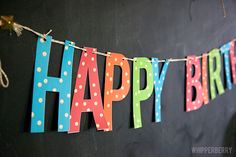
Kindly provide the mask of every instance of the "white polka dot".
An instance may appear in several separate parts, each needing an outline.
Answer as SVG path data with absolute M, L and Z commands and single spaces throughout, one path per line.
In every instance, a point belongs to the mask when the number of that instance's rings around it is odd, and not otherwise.
M 42 87 L 42 83 L 40 82 L 39 81 L 37 85 L 39 86 L 37 87 Z
M 91 111 L 89 107 L 87 110 L 87 112 L 90 112 Z
M 43 82 L 46 84 L 48 83 L 48 80 L 46 79 L 45 78 Z
M 96 102 L 95 100 L 94 105 L 97 106 L 98 104 L 97 100 Z
M 75 122 L 75 126 L 78 126 L 78 122 Z
M 38 100 L 39 103 L 42 103 L 43 101 L 42 97 L 41 99 L 40 97 Z
M 67 71 L 64 71 L 63 75 L 64 73 L 64 76 L 67 76 Z
M 113 93 L 113 90 L 111 88 L 110 93 Z
M 37 72 L 41 72 L 41 68 L 39 66 L 37 69 Z
M 40 38 L 40 42 L 43 43 L 46 41 L 42 38 Z
M 107 104 L 108 109 L 110 106 L 110 104 Z
M 124 88 L 125 87 L 121 86 L 121 89 L 124 90 Z
M 42 124 L 41 120 L 38 120 L 37 123 L 38 127 L 39 126 Z
M 120 64 L 122 67 L 123 63 L 123 62 L 121 62 Z
M 52 91 L 55 92 L 58 90 L 55 88 L 53 88 Z
M 64 100 L 62 99 L 60 99 L 60 104 L 64 104 Z
M 154 64 L 154 67 L 157 67 L 157 64 Z
M 31 116 L 33 119 L 35 115 L 34 112 L 31 112 Z
M 91 60 L 94 61 L 94 57 L 92 57 Z
M 125 76 L 128 76 L 128 72 L 125 72 Z
M 87 53 L 85 51 L 84 56 L 87 57 Z
M 74 93 L 77 93 L 78 90 L 76 89 L 74 89 Z
M 106 73 L 106 76 L 109 76 L 109 73 Z
M 68 46 L 65 46 L 65 50 L 68 50 Z
M 127 80 L 128 85 L 130 82 L 130 80 Z
M 44 51 L 42 54 L 44 57 L 47 56 L 47 52 Z
M 103 115 L 104 114 L 100 113 L 100 117 L 103 117 Z
M 67 98 L 70 98 L 71 94 L 69 92 L 67 95 Z
M 107 125 L 110 126 L 110 122 L 107 122 Z
M 83 105 L 86 106 L 88 104 L 85 102 L 83 102 Z
M 94 96 L 97 96 L 97 93 L 95 91 Z
M 68 115 L 70 114 L 66 113 L 63 115 L 67 118 L 70 116 Z
M 97 85 L 94 83 L 91 85 L 94 87 Z
M 75 104 L 76 108 L 78 106 L 78 102 L 76 102 Z
M 113 59 L 116 61 L 117 61 L 117 58 Z
M 81 74 L 78 74 L 77 77 L 80 78 L 81 78 Z
M 98 124 L 96 124 L 96 127 L 99 128 L 101 126 Z
M 61 77 L 59 80 L 60 83 L 63 83 L 63 79 Z
M 111 66 L 111 63 L 109 61 L 108 66 Z
M 118 95 L 115 95 L 116 98 L 118 98 Z
M 122 95 L 122 98 L 125 98 L 125 95 Z
M 71 65 L 71 61 L 68 61 L 68 65 Z
M 59 129 L 63 129 L 63 125 L 61 123 L 59 126 Z
M 96 72 L 96 68 L 93 68 L 93 72 Z
M 112 81 L 112 77 L 111 76 L 109 80 Z
M 82 85 L 79 85 L 79 89 L 82 89 Z
M 82 62 L 82 66 L 86 65 L 85 64 L 85 62 Z

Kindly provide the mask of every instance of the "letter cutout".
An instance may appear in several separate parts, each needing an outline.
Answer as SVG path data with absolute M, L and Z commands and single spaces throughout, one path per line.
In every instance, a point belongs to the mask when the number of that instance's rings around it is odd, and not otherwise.
M 232 42 L 231 40 L 230 46 L 231 44 L 230 49 L 230 54 L 231 68 L 233 79 L 233 83 L 236 84 L 236 72 L 235 68 L 236 62 L 236 57 L 234 55 L 235 44 L 235 40 L 233 40 Z
M 231 44 L 229 43 L 228 43 L 224 45 L 220 48 L 221 53 L 224 57 L 224 63 L 225 73 L 226 77 L 227 87 L 229 90 L 232 89 L 232 85 L 231 76 L 230 69 L 229 56 L 230 48 Z
M 52 37 L 47 35 L 46 40 L 38 38 L 36 54 L 35 66 L 34 75 L 33 98 L 31 118 L 31 132 L 44 132 L 44 121 L 45 109 L 46 95 L 46 91 L 59 92 L 59 101 L 58 124 L 58 132 L 68 131 L 69 127 L 69 120 L 70 108 L 71 98 L 70 100 L 71 90 L 72 68 L 73 62 L 74 48 L 70 46 L 75 44 L 69 41 L 65 41 L 61 70 L 61 78 L 51 77 L 47 76 L 48 70 L 51 42 Z
M 200 81 L 199 80 L 201 76 L 200 67 L 200 60 L 195 57 L 197 56 L 189 56 L 187 57 L 186 70 L 186 108 L 187 112 L 199 109 L 202 105 L 203 101 L 202 86 Z M 196 92 L 195 100 L 192 100 L 193 94 L 192 87 L 194 87 Z M 193 71 L 192 66 L 194 66 L 194 71 Z M 193 76 L 192 74 L 193 73 Z
M 79 66 L 77 75 L 72 104 L 71 114 L 70 125 L 69 133 L 73 133 L 80 132 L 80 127 L 81 113 L 84 112 L 93 112 L 93 116 L 95 120 L 97 130 L 104 130 L 108 128 L 103 109 L 99 82 L 98 73 L 96 54 L 93 52 L 97 52 L 98 51 L 94 48 L 90 48 L 86 47 L 86 53 L 84 50 L 82 53 Z M 84 95 L 87 76 L 88 73 L 89 79 L 89 84 L 91 99 L 84 99 Z
M 160 77 L 159 75 L 159 71 L 158 58 L 152 58 L 152 65 L 154 76 L 154 81 L 155 97 L 155 122 L 161 122 L 161 95 L 162 89 L 166 74 L 168 68 L 169 62 L 168 60 L 164 63 L 161 73 Z
M 221 67 L 221 58 L 220 54 L 219 49 L 214 49 L 209 52 L 209 66 L 210 82 L 210 92 L 212 101 L 214 98 L 215 100 L 216 94 L 215 84 L 216 82 L 216 86 L 219 94 L 220 95 L 224 93 L 224 88 L 220 77 Z M 213 60 L 215 59 L 215 62 L 216 68 L 214 71 L 214 64 Z
M 202 57 L 202 83 L 203 97 L 203 101 L 205 105 L 208 104 L 209 100 L 208 91 L 208 85 L 207 81 L 208 77 L 207 72 L 207 54 L 203 54 Z
M 108 57 L 106 57 L 106 69 L 105 80 L 104 99 L 104 109 L 105 117 L 107 121 L 108 129 L 104 131 L 112 131 L 112 101 L 119 101 L 125 98 L 129 91 L 130 87 L 130 69 L 128 61 L 123 59 L 125 56 L 121 54 L 117 53 L 107 53 L 111 55 Z M 114 68 L 114 67 L 115 65 L 120 67 L 122 72 L 121 71 L 122 80 L 121 87 L 118 89 L 113 89 Z
M 138 58 L 134 58 L 133 71 L 133 112 L 134 128 L 138 128 L 142 127 L 141 115 L 140 106 L 140 101 L 142 101 L 148 99 L 151 95 L 153 91 L 153 77 L 152 64 L 151 64 L 149 59 L 148 58 L 140 57 L 136 57 Z M 146 80 L 147 84 L 145 88 L 146 89 L 140 90 L 140 69 L 142 68 L 146 70 Z

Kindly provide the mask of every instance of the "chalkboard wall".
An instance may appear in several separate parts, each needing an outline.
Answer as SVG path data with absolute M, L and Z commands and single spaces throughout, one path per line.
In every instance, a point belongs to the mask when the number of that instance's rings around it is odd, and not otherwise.
M 47 92 L 45 133 L 33 134 L 29 133 L 32 98 L 33 75 L 37 37 L 31 33 L 24 31 L 22 36 L 18 37 L 14 34 L 10 35 L 8 31 L 0 31 L 0 55 L 3 66 L 10 79 L 10 86 L 6 89 L 0 88 L 0 157 L 88 157 L 96 156 L 119 157 L 154 157 L 161 156 L 165 157 L 182 156 L 206 156 L 210 154 L 192 154 L 192 147 L 216 147 L 221 146 L 232 147 L 234 156 L 236 149 L 236 86 L 231 90 L 226 90 L 225 94 L 218 97 L 207 105 L 196 111 L 188 113 L 184 112 L 185 84 L 185 62 L 171 63 L 168 70 L 162 94 L 162 123 L 155 123 L 153 117 L 154 101 L 154 94 L 147 100 L 141 103 L 143 127 L 139 129 L 133 129 L 131 89 L 125 100 L 113 103 L 113 132 L 97 132 L 92 115 L 84 112 L 82 116 L 81 132 L 76 134 L 57 133 L 57 125 L 58 95 Z M 0 1 L 0 15 L 14 15 L 17 22 L 31 27 L 43 33 L 51 29 L 53 38 L 61 40 L 67 39 L 73 41 L 80 46 L 94 47 L 103 52 L 109 51 L 114 52 L 120 52 L 129 57 L 142 56 L 164 58 L 181 58 L 191 54 L 199 55 L 212 49 L 220 46 L 236 36 L 236 0 L 225 0 L 225 6 L 227 15 L 224 19 L 221 0 L 135 0 L 53 0 L 23 0 L 19 1 L 13 0 Z M 62 46 L 53 43 L 50 57 L 49 76 L 59 76 L 62 56 Z M 105 58 L 99 55 L 98 62 L 100 84 L 103 92 L 105 63 Z M 73 73 L 73 86 L 74 86 L 80 55 L 80 51 L 75 50 Z M 119 86 L 119 77 L 120 71 L 117 67 L 115 74 L 115 87 Z M 216 156 L 223 156 L 227 154 L 212 154 Z M 146 81 L 142 78 L 141 87 Z M 85 96 L 88 97 L 88 88 Z M 132 70 L 132 63 L 129 64 Z

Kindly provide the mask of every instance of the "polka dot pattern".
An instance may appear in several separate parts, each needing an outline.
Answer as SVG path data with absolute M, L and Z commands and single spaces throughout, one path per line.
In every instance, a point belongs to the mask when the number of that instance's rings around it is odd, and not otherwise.
M 156 77 L 154 74 L 154 79 L 155 85 L 154 83 L 155 99 L 155 122 L 161 122 L 161 96 L 160 96 L 161 94 L 163 85 L 165 78 L 169 63 L 168 59 L 164 64 L 160 74 L 159 73 L 158 58 L 152 58 L 152 63 L 153 73 L 158 75 Z
M 76 78 L 75 89 L 77 89 L 77 92 L 74 92 L 74 96 L 73 96 L 71 113 L 70 126 L 69 133 L 81 132 L 80 131 L 80 127 L 81 113 L 84 112 L 92 112 L 94 117 L 97 128 L 97 130 L 104 130 L 108 128 L 107 122 L 104 116 L 103 117 L 104 114 L 101 95 L 100 91 L 100 87 L 98 74 L 97 65 L 97 57 L 95 53 L 93 53 L 97 51 L 95 48 L 85 48 L 87 52 L 83 51 L 82 53 L 78 70 L 77 75 L 78 77 Z M 84 95 L 86 82 L 87 79 L 89 79 L 89 86 L 91 94 L 91 99 L 84 99 Z
M 37 44 L 35 64 L 34 83 L 33 93 L 32 112 L 34 115 L 31 121 L 31 132 L 44 132 L 44 124 L 46 95 L 46 91 L 59 92 L 59 99 L 58 130 L 60 132 L 68 131 L 69 127 L 69 118 L 64 115 L 70 112 L 70 104 L 71 100 L 67 96 L 71 90 L 71 82 L 72 66 L 68 65 L 69 60 L 72 65 L 74 48 L 68 45 L 72 43 L 69 41 L 65 41 L 65 48 L 67 45 L 67 49 L 64 48 L 62 63 L 61 69 L 62 73 L 61 74 L 61 78 L 47 76 L 48 70 L 51 42 L 52 36 L 47 36 L 45 41 L 41 42 L 41 38 L 39 38 Z M 66 71 L 66 75 L 64 75 L 65 73 Z
M 154 87 L 153 80 L 153 74 L 152 65 L 149 59 L 144 57 L 138 57 L 133 59 L 135 60 L 133 63 L 133 112 L 134 128 L 138 128 L 142 127 L 141 115 L 140 102 L 141 101 L 148 99 L 151 95 L 153 91 L 153 85 Z M 146 80 L 146 85 L 145 89 L 141 90 L 140 89 L 140 83 L 139 85 L 140 79 L 140 69 L 144 69 L 145 70 L 147 75 Z M 151 74 L 151 78 L 150 76 L 149 74 Z M 138 83 L 137 81 L 138 79 Z
M 200 60 L 195 57 L 197 56 L 189 56 L 187 57 L 186 68 L 186 110 L 187 112 L 199 109 L 202 105 L 203 101 L 202 88 L 202 86 L 199 80 L 201 75 L 200 62 Z M 196 90 L 196 96 L 194 100 L 192 100 L 193 95 L 192 91 L 192 87 L 194 87 Z M 192 67 L 193 65 L 195 69 L 193 75 L 192 77 L 192 73 L 193 71 Z
M 208 79 L 207 72 L 207 54 L 203 54 L 202 57 L 202 88 L 203 94 L 202 92 L 203 96 L 203 100 L 204 104 L 208 104 L 209 100 L 208 95 L 208 88 L 207 77 Z
M 221 53 L 224 57 L 224 65 L 225 71 L 226 81 L 227 87 L 229 90 L 232 89 L 231 73 L 230 70 L 229 55 L 229 54 L 231 47 L 231 43 L 233 42 L 229 42 L 229 43 L 223 45 L 220 49 Z
M 235 45 L 235 41 L 231 41 L 230 46 L 230 55 L 231 69 L 233 81 L 234 84 L 236 84 L 236 72 L 235 68 L 236 62 L 236 57 L 234 55 L 234 51 L 235 47 L 234 49 Z
M 108 125 L 108 129 L 105 131 L 112 131 L 112 101 L 119 101 L 125 98 L 125 97 L 128 93 L 130 88 L 130 82 L 129 84 L 130 76 L 130 67 L 128 61 L 123 59 L 125 56 L 121 54 L 117 53 L 109 53 L 110 55 L 110 57 L 106 57 L 106 74 L 105 78 L 104 95 L 104 109 L 105 117 L 107 121 L 110 125 Z M 122 76 L 121 81 L 122 81 L 121 86 L 119 89 L 113 89 L 113 79 L 110 82 L 110 76 L 112 79 L 114 76 L 114 66 L 118 66 L 121 68 L 121 72 Z M 108 65 L 110 62 L 110 66 Z M 107 94 L 108 92 L 108 96 Z
M 217 90 L 219 94 L 219 95 L 224 93 L 224 89 L 222 81 L 220 76 L 221 70 L 221 56 L 219 50 L 220 49 L 214 49 L 209 52 L 209 69 L 210 85 L 210 92 L 211 98 L 212 100 L 216 98 L 216 92 L 215 85 L 216 83 Z M 213 63 L 214 59 L 216 64 L 216 69 L 214 69 L 214 61 Z

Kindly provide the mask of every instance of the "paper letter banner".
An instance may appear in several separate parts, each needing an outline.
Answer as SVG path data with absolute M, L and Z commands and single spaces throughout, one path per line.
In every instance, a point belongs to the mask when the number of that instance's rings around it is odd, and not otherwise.
M 220 77 L 221 67 L 221 58 L 220 53 L 218 49 L 214 49 L 210 51 L 209 56 L 209 66 L 210 82 L 210 92 L 212 101 L 214 99 L 215 99 L 216 95 L 215 82 L 216 84 L 217 90 L 219 94 L 219 95 L 224 93 L 224 88 Z M 216 69 L 214 71 L 214 58 L 215 60 Z
M 232 83 L 231 79 L 230 66 L 229 59 L 229 55 L 231 44 L 232 43 L 228 43 L 224 45 L 220 48 L 221 53 L 224 57 L 224 63 L 225 71 L 227 86 L 228 89 L 232 89 Z
M 207 72 L 207 55 L 206 53 L 202 55 L 202 87 L 203 97 L 203 101 L 205 105 L 208 104 L 209 100 L 208 93 L 208 86 L 207 79 L 208 79 L 207 75 L 208 77 Z
M 235 42 L 236 41 L 231 41 L 230 54 L 231 68 L 233 79 L 233 83 L 236 84 L 236 72 L 235 68 L 236 62 L 236 57 L 234 56 Z
M 151 64 L 149 59 L 147 58 L 142 57 L 138 58 L 134 58 L 133 71 L 133 112 L 134 128 L 138 128 L 142 127 L 141 115 L 140 102 L 141 101 L 148 99 L 151 95 L 153 91 L 153 77 L 152 64 Z M 146 85 L 145 89 L 141 90 L 140 89 L 140 70 L 141 68 L 145 69 L 147 75 L 146 76 Z
M 44 121 L 45 109 L 46 95 L 46 91 L 59 92 L 59 101 L 58 124 L 58 132 L 68 131 L 69 127 L 69 123 L 70 105 L 71 101 L 70 97 L 71 93 L 71 80 L 73 56 L 74 52 L 74 48 L 68 45 L 72 45 L 75 44 L 69 41 L 65 41 L 62 63 L 61 72 L 61 78 L 51 77 L 47 76 L 48 70 L 51 42 L 52 37 L 47 35 L 46 40 L 38 38 L 36 54 L 35 67 L 34 75 L 33 96 L 31 119 L 31 132 L 44 132 Z
M 108 128 L 108 127 L 104 114 L 101 96 L 99 80 L 98 75 L 97 60 L 95 52 L 98 51 L 94 48 L 84 48 L 88 51 L 83 51 L 81 57 L 77 75 L 72 104 L 71 114 L 70 125 L 69 133 L 70 133 L 80 132 L 80 127 L 81 113 L 84 112 L 93 112 L 93 116 L 96 124 L 97 130 L 104 130 Z M 91 99 L 84 99 L 84 95 L 87 76 L 88 73 L 89 79 L 89 84 Z
M 152 65 L 154 77 L 154 81 L 155 97 L 155 122 L 161 122 L 161 94 L 164 81 L 168 67 L 169 63 L 168 59 L 163 66 L 160 77 L 159 74 L 159 69 L 158 62 L 158 58 L 152 58 Z
M 197 56 L 189 56 L 187 57 L 186 70 L 186 108 L 187 112 L 191 111 L 196 110 L 202 106 L 203 101 L 202 90 L 202 86 L 199 80 L 201 75 L 200 68 L 200 60 L 195 57 Z M 196 91 L 195 96 L 196 97 L 195 100 L 192 99 L 193 95 L 192 87 L 194 87 L 195 91 Z M 192 66 L 194 66 L 194 69 L 192 69 Z M 193 72 L 193 76 L 192 74 Z
M 119 101 L 125 98 L 125 97 L 128 93 L 130 88 L 130 67 L 128 61 L 123 59 L 125 56 L 121 55 L 123 54 L 115 53 L 108 53 L 111 55 L 108 57 L 106 57 L 106 63 L 105 80 L 104 99 L 104 110 L 106 121 L 107 119 L 108 129 L 105 131 L 111 131 L 112 129 L 112 101 Z M 118 66 L 120 67 L 122 72 L 121 71 L 122 80 L 121 87 L 118 89 L 113 89 L 114 67 L 114 66 Z

